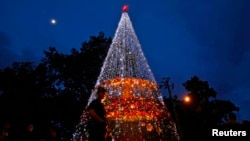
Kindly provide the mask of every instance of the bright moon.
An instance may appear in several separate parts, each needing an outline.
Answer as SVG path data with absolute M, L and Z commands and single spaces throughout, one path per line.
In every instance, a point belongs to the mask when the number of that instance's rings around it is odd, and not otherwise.
M 56 19 L 51 19 L 50 23 L 53 24 L 53 25 L 57 23 Z

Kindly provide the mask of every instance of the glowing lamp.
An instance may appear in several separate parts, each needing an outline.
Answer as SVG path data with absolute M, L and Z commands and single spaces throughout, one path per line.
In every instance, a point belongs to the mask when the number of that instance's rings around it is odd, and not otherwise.
M 188 103 L 189 103 L 191 99 L 190 98 L 189 96 L 185 96 L 184 99 L 185 102 Z

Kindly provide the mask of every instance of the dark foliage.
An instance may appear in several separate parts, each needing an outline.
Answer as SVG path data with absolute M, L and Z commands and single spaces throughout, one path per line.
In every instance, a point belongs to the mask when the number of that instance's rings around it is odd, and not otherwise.
M 49 47 L 49 51 L 44 51 L 45 56 L 36 67 L 32 62 L 15 62 L 11 67 L 7 67 L 0 71 L 0 102 L 1 122 L 6 119 L 10 120 L 19 126 L 24 122 L 29 121 L 35 121 L 39 127 L 44 128 L 45 125 L 54 124 L 59 127 L 65 129 L 64 134 L 68 134 L 70 136 L 79 120 L 81 114 L 90 94 L 91 90 L 95 83 L 108 50 L 112 40 L 113 39 L 105 37 L 104 33 L 100 32 L 98 36 L 91 36 L 89 42 L 83 42 L 79 51 L 73 48 L 70 54 L 59 53 L 55 47 Z
M 207 81 L 200 80 L 198 76 L 194 76 L 190 78 L 192 79 L 186 81 L 183 85 L 188 92 L 187 96 L 191 99 L 190 102 L 185 102 L 187 101 L 177 99 L 177 97 L 173 98 L 165 98 L 164 100 L 170 111 L 177 123 L 177 127 L 179 127 L 179 131 L 181 132 L 181 136 L 183 141 L 196 140 L 207 140 L 211 135 L 212 128 L 214 128 L 224 124 L 228 119 L 229 114 L 235 111 L 239 111 L 239 108 L 235 106 L 232 102 L 223 100 L 216 99 L 216 95 L 217 93 L 214 89 L 210 87 Z

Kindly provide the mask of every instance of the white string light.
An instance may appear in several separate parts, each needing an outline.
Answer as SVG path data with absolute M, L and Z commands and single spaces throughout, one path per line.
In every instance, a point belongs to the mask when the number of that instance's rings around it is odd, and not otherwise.
M 107 114 L 107 119 L 112 130 L 113 140 L 127 140 L 131 141 L 138 140 L 163 140 L 172 139 L 179 140 L 175 124 L 171 118 L 170 114 L 167 108 L 164 104 L 162 96 L 158 88 L 154 77 L 143 53 L 140 45 L 127 12 L 123 12 L 114 37 L 106 57 L 102 68 L 96 83 L 95 88 L 101 85 L 104 87 L 110 92 L 104 103 Z M 87 132 L 86 126 L 82 126 L 88 122 L 86 111 L 84 111 L 81 117 L 81 122 L 74 136 L 82 136 L 87 138 L 88 134 Z M 93 91 L 89 99 L 88 104 L 96 98 L 95 95 L 96 91 Z

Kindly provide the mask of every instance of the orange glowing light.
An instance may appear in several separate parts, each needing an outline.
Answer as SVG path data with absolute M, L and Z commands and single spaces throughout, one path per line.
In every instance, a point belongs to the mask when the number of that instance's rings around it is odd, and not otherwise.
M 130 121 L 135 121 L 142 120 L 146 121 L 151 120 L 157 121 L 162 118 L 167 117 L 167 112 L 162 111 L 162 108 L 164 105 L 158 103 L 154 96 L 156 94 L 159 92 L 157 85 L 153 82 L 145 79 L 129 77 L 122 78 L 120 77 L 116 77 L 102 82 L 100 85 L 106 88 L 110 91 L 109 95 L 106 100 L 104 104 L 108 120 L 114 120 L 119 121 L 117 120 Z M 149 97 L 144 98 L 145 93 Z M 149 127 L 149 130 L 151 130 L 151 127 Z M 119 91 L 119 93 L 116 92 Z
M 191 100 L 189 96 L 185 96 L 184 99 L 185 102 L 189 103 Z
M 151 132 L 153 129 L 153 125 L 150 123 L 146 125 L 146 127 L 147 131 Z
M 130 107 L 132 108 L 130 109 L 134 109 L 135 107 L 136 106 L 132 104 Z

